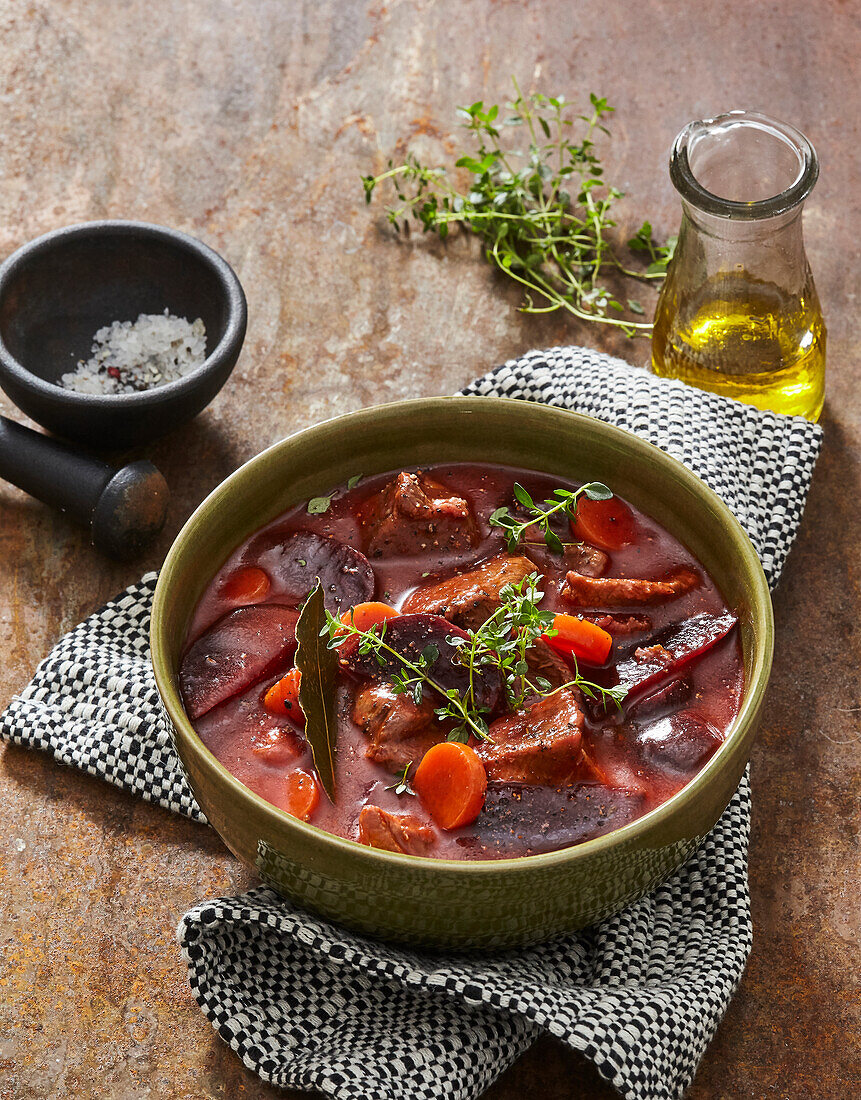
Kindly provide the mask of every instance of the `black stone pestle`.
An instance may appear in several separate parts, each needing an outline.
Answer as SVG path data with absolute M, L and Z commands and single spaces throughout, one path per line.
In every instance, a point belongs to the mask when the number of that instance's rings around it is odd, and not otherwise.
M 123 560 L 131 559 L 144 550 L 163 528 L 170 493 L 165 478 L 151 462 L 144 460 L 131 463 L 118 469 L 98 459 L 87 456 L 67 445 L 0 416 L 0 477 L 89 528 L 93 544 L 111 557 Z

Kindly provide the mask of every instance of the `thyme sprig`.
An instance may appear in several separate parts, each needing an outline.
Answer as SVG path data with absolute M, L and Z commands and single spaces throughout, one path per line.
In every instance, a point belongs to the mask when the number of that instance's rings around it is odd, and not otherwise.
M 524 288 L 523 313 L 549 313 L 563 308 L 584 321 L 620 327 L 628 336 L 650 335 L 653 325 L 620 314 L 644 315 L 644 307 L 634 299 L 618 300 L 602 277 L 613 268 L 626 278 L 645 281 L 662 279 L 675 247 L 675 237 L 660 245 L 654 240 L 650 223 L 645 222 L 627 244 L 633 253 L 645 253 L 649 263 L 645 270 L 630 270 L 617 255 L 607 236 L 616 223 L 610 211 L 623 192 L 605 183 L 594 140 L 598 133 L 610 134 L 603 120 L 614 110 L 605 98 L 591 94 L 588 114 L 577 114 L 563 96 L 523 95 L 514 80 L 515 98 L 506 105 L 508 116 L 502 119 L 498 105 L 485 106 L 482 100 L 458 109 L 474 150 L 459 157 L 455 166 L 473 174 L 469 190 L 459 191 L 449 180 L 444 168 L 424 166 L 413 153 L 399 166 L 390 160 L 386 172 L 361 178 L 368 203 L 379 185 L 392 185 L 398 204 L 387 208 L 388 219 L 396 230 L 409 236 L 410 216 L 444 240 L 453 226 L 459 226 L 481 238 L 487 260 Z M 521 128 L 526 138 L 524 149 L 501 142 L 502 129 Z
M 399 775 L 398 780 L 394 783 L 385 787 L 385 790 L 393 790 L 397 796 L 409 795 L 416 796 L 416 792 L 412 787 L 409 781 L 409 772 L 413 765 L 411 760 Z
M 391 682 L 394 694 L 408 694 L 418 706 L 421 702 L 425 685 L 444 698 L 446 704 L 435 711 L 437 717 L 454 719 L 458 724 L 458 729 L 463 731 L 463 737 L 449 736 L 448 740 L 468 740 L 470 733 L 482 740 L 487 739 L 488 727 L 478 706 L 470 708 L 455 688 L 447 689 L 433 678 L 429 672 L 439 656 L 439 649 L 433 644 L 427 645 L 417 659 L 411 660 L 385 642 L 386 620 L 367 630 L 360 629 L 352 622 L 346 624 L 326 610 L 327 621 L 320 635 L 328 634 L 328 649 L 338 649 L 351 635 L 359 638 L 358 654 L 371 654 L 382 669 L 389 663 L 384 654 L 395 657 L 401 664 L 400 670 L 392 675 Z
M 503 529 L 509 551 L 513 552 L 528 529 L 535 527 L 542 533 L 545 543 L 552 552 L 562 554 L 565 546 L 549 524 L 553 516 L 563 513 L 572 518 L 576 517 L 577 503 L 582 495 L 592 500 L 606 500 L 612 498 L 613 492 L 601 482 L 590 482 L 573 491 L 560 488 L 555 489 L 549 498 L 543 502 L 545 507 L 536 504 L 526 489 L 518 483 L 513 484 L 513 494 L 529 518 L 521 522 L 506 505 L 496 509 L 490 516 L 488 521 L 490 525 Z
M 575 668 L 575 679 L 573 683 L 582 691 L 585 696 L 594 701 L 600 699 L 604 704 L 611 703 L 621 712 L 623 703 L 629 689 L 623 686 L 618 686 L 607 688 L 587 680 L 580 676 L 578 663 L 576 657 L 572 655 Z
M 506 584 L 500 591 L 501 604 L 477 630 L 466 630 L 468 638 L 452 637 L 447 640 L 458 650 L 461 663 L 470 671 L 470 688 L 474 681 L 475 672 L 484 668 L 496 668 L 502 673 L 509 709 L 513 711 L 523 707 L 527 697 L 548 698 L 568 688 L 577 687 L 590 699 L 602 698 L 619 706 L 626 695 L 626 688 L 606 688 L 583 677 L 574 657 L 574 678 L 555 688 L 546 678 L 539 675 L 530 677 L 527 652 L 535 646 L 541 636 L 552 637 L 558 633 L 553 626 L 555 613 L 538 607 L 544 593 L 538 587 L 543 578 L 537 571 L 524 577 L 520 582 Z
M 500 605 L 477 630 L 466 630 L 467 637 L 453 636 L 447 640 L 458 650 L 458 658 L 469 673 L 468 705 L 474 705 L 474 683 L 477 671 L 488 667 L 497 669 L 502 675 L 510 710 L 516 710 L 523 706 L 526 695 L 547 695 L 552 685 L 541 676 L 530 681 L 526 655 L 542 634 L 554 635 L 553 623 L 554 613 L 537 607 L 544 595 L 538 586 L 542 578 L 536 571 L 518 582 L 506 584 L 500 591 Z
M 486 719 L 487 710 L 477 701 L 476 682 L 482 672 L 492 668 L 501 672 L 510 711 L 523 708 L 527 697 L 548 698 L 568 688 L 578 688 L 589 698 L 610 701 L 620 708 L 626 688 L 605 688 L 581 676 L 575 659 L 574 678 L 556 688 L 545 678 L 538 675 L 530 676 L 527 654 L 542 635 L 555 636 L 554 613 L 537 607 L 545 593 L 538 587 L 543 577 L 535 571 L 518 582 L 505 585 L 500 591 L 500 605 L 477 630 L 466 630 L 467 637 L 452 635 L 445 640 L 456 650 L 456 658 L 468 672 L 468 687 L 464 693 L 439 685 L 430 672 L 439 655 L 438 646 L 428 644 L 416 660 L 410 660 L 385 642 L 386 621 L 366 630 L 344 622 L 329 613 L 322 635 L 328 634 L 328 648 L 339 648 L 351 636 L 359 637 L 359 654 L 372 654 L 382 669 L 389 663 L 385 654 L 397 657 L 402 667 L 390 678 L 394 694 L 408 694 L 416 705 L 420 705 L 426 686 L 443 699 L 434 712 L 438 720 L 455 722 L 446 739 L 466 743 L 472 735 L 481 740 L 491 740 Z

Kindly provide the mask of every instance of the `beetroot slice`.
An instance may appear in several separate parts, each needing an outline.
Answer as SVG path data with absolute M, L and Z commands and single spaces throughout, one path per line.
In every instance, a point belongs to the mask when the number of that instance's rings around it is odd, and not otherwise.
M 642 659 L 631 656 L 618 663 L 617 668 L 619 685 L 628 689 L 624 705 L 629 706 L 644 695 L 652 692 L 671 679 L 677 678 L 681 669 L 697 657 L 704 653 L 728 634 L 736 624 L 737 620 L 731 613 L 718 616 L 702 612 L 655 639 L 655 656 L 644 655 Z
M 646 762 L 664 771 L 671 771 L 681 775 L 690 775 L 700 770 L 722 742 L 721 733 L 703 718 L 694 713 L 686 711 L 663 717 L 637 732 L 637 742 L 642 756 Z
M 519 856 L 561 849 L 607 833 L 632 821 L 643 812 L 645 796 L 642 792 L 589 783 L 566 787 L 555 787 L 520 784 L 489 783 L 483 810 L 467 835 L 460 837 L 456 842 L 476 856 Z
M 384 636 L 385 644 L 415 663 L 429 645 L 437 649 L 438 657 L 429 671 L 430 677 L 445 690 L 454 688 L 463 696 L 469 689 L 469 670 L 457 661 L 457 649 L 447 640 L 452 637 L 468 639 L 466 632 L 439 616 L 428 614 L 402 615 L 387 621 Z M 358 639 L 350 638 L 340 649 L 341 659 L 348 668 L 358 675 L 374 679 L 390 680 L 393 674 L 401 672 L 404 668 L 403 662 L 395 656 L 384 651 L 380 655 L 384 663 L 378 663 L 373 652 L 359 653 Z M 476 700 L 480 708 L 492 711 L 499 701 L 503 689 L 502 674 L 496 669 L 485 669 L 474 677 Z M 433 699 L 438 696 L 434 691 L 429 697 Z
M 298 607 L 306 598 L 319 577 L 323 589 L 325 605 L 330 612 L 336 614 L 374 597 L 375 578 L 369 561 L 360 551 L 336 540 L 308 531 L 301 531 L 267 545 L 259 535 L 242 557 L 268 572 L 278 597 Z
M 627 709 L 628 717 L 641 723 L 645 720 L 654 721 L 669 714 L 677 712 L 689 701 L 693 690 L 690 680 L 685 676 L 664 684 L 648 695 L 643 695 Z
M 179 679 L 186 708 L 191 719 L 197 719 L 217 705 L 238 694 L 286 664 L 296 649 L 295 628 L 299 614 L 294 610 L 280 605 L 259 605 L 237 609 L 222 617 L 193 643 L 183 658 Z

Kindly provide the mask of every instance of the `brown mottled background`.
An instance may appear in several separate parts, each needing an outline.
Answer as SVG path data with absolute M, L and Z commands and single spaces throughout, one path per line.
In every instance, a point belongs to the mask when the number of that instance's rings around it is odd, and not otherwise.
M 856 0 L 748 2 L 449 0 L 389 3 L 269 0 L 7 0 L 0 13 L 0 255 L 50 228 L 97 217 L 135 217 L 188 229 L 224 253 L 249 294 L 250 322 L 246 346 L 230 384 L 196 423 L 148 450 L 174 491 L 169 521 L 158 546 L 137 566 L 117 566 L 99 557 L 63 519 L 0 482 L 0 705 L 21 688 L 56 637 L 147 568 L 156 567 L 189 511 L 221 478 L 268 443 L 326 416 L 393 398 L 451 392 L 491 365 L 536 345 L 579 340 L 645 363 L 649 346 L 580 327 L 561 316 L 531 318 L 515 313 L 517 295 L 491 274 L 468 242 L 395 241 L 378 207 L 365 208 L 358 178 L 409 147 L 431 160 L 447 159 L 456 145 L 455 104 L 506 96 L 511 73 L 526 87 L 583 98 L 595 90 L 616 105 L 607 175 L 626 191 L 624 229 L 650 217 L 661 235 L 675 230 L 680 210 L 665 171 L 669 142 L 687 119 L 750 105 L 798 124 L 821 153 L 822 177 L 805 214 L 808 248 L 830 328 L 825 444 L 801 532 L 776 598 L 777 660 L 765 723 L 753 757 L 755 807 L 751 870 L 756 943 L 744 980 L 690 1093 L 692 1100 L 732 1097 L 843 1099 L 861 1094 L 858 985 L 859 819 L 859 385 L 859 73 L 861 6 Z M 0 857 L 0 1096 L 1 1100 L 275 1097 L 217 1038 L 190 995 L 172 932 L 183 911 L 202 897 L 241 890 L 249 881 L 215 835 L 32 753 L 8 747 L 2 755 Z M 487 1094 L 495 1100 L 614 1096 L 582 1059 L 545 1039 L 505 1074 Z

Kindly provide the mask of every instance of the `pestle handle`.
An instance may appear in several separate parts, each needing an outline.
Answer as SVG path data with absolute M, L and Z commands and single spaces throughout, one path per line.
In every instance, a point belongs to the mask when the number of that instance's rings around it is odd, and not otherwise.
M 94 545 L 111 556 L 122 560 L 131 558 L 145 549 L 164 527 L 170 491 L 162 475 L 149 461 L 138 461 L 117 469 L 102 461 L 85 455 L 67 445 L 0 416 L 0 477 L 10 482 L 89 528 Z

